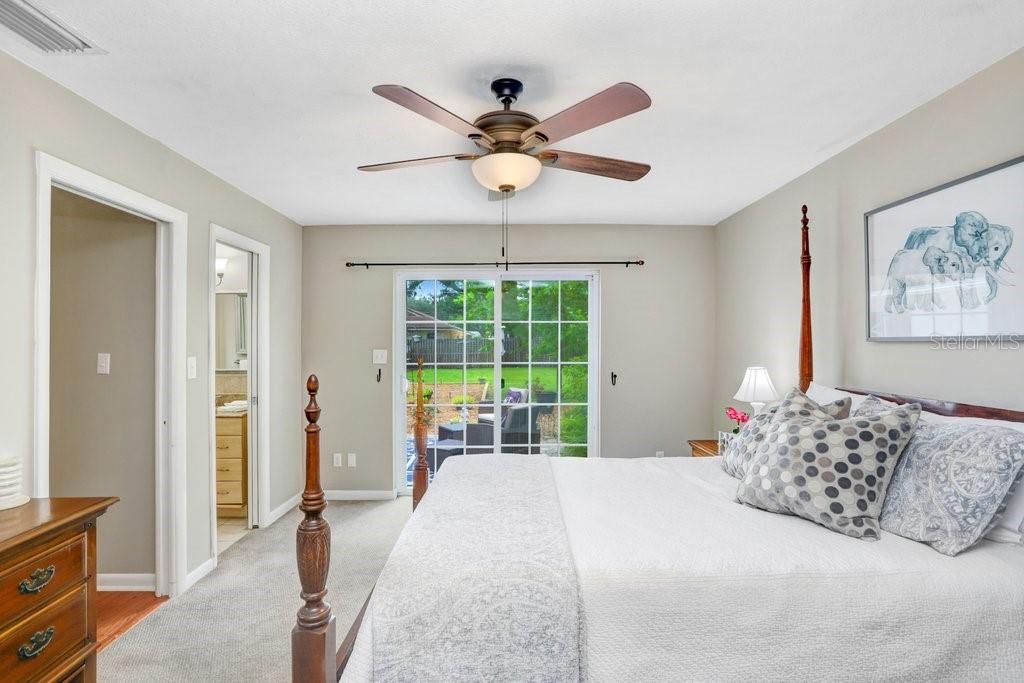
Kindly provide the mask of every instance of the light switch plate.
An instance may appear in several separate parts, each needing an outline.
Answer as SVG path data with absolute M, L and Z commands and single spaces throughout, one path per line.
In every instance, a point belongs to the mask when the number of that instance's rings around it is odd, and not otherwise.
M 111 355 L 108 353 L 97 353 L 97 363 L 96 370 L 97 374 L 106 375 L 110 374 Z
M 348 467 L 356 467 L 356 463 L 357 455 L 354 453 L 348 453 L 347 457 L 348 459 Z
M 197 378 L 197 360 L 195 356 L 188 356 L 187 359 L 187 379 L 193 379 Z
M 333 467 L 342 467 L 342 453 L 333 453 Z
M 372 363 L 376 365 L 386 365 L 388 361 L 387 362 L 388 351 L 385 349 L 374 349 L 372 353 Z

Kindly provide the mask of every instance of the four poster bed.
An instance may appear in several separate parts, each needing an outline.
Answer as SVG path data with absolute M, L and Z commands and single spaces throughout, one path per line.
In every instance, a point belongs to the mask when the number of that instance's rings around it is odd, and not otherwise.
M 987 542 L 956 558 L 946 557 L 920 543 L 890 534 L 877 545 L 843 536 L 791 516 L 771 514 L 735 503 L 736 480 L 722 471 L 717 458 L 566 459 L 489 454 L 448 459 L 427 492 L 426 429 L 421 390 L 416 412 L 413 514 L 373 590 L 337 651 L 335 618 L 325 600 L 331 533 L 322 513 L 327 505 L 320 485 L 318 380 L 308 381 L 306 477 L 296 546 L 303 601 L 292 635 L 293 681 L 626 680 L 949 678 L 1012 678 L 1024 670 L 1024 553 L 1021 546 Z M 799 385 L 804 391 L 813 380 L 807 206 L 801 220 L 803 291 L 799 354 Z M 1024 422 L 1024 412 L 875 393 L 895 403 L 917 402 L 933 414 Z

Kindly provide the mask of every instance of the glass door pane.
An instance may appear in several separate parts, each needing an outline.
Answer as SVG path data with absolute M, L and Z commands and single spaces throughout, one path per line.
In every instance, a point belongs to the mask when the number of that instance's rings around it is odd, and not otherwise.
M 407 388 L 405 392 L 405 482 L 410 487 L 416 455 L 414 437 L 417 363 L 422 361 L 426 420 L 428 426 L 427 455 L 431 478 L 448 456 L 494 451 L 493 432 L 495 389 L 494 354 L 494 299 L 497 281 L 456 279 L 410 280 L 405 283 L 405 354 Z
M 590 378 L 589 280 L 549 280 L 502 280 L 501 313 L 502 352 L 500 370 L 501 400 L 501 419 L 497 435 L 500 452 L 576 456 L 588 455 L 588 386 Z

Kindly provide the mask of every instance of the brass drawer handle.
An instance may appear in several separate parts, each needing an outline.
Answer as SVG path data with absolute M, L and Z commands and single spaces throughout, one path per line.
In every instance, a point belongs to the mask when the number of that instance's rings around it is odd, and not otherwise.
M 31 636 L 29 643 L 24 644 L 19 647 L 17 652 L 19 660 L 26 660 L 31 659 L 39 655 L 51 642 L 55 633 L 55 628 L 51 626 L 42 631 L 37 632 Z
M 217 493 L 217 495 L 227 495 L 231 492 L 230 491 L 224 490 L 225 491 L 218 490 Z
M 30 577 L 21 581 L 18 587 L 20 593 L 25 595 L 38 593 L 47 585 L 51 582 L 55 575 L 56 569 L 52 564 L 47 567 L 34 570 Z
M 217 450 L 227 450 L 231 447 L 227 446 L 217 446 Z

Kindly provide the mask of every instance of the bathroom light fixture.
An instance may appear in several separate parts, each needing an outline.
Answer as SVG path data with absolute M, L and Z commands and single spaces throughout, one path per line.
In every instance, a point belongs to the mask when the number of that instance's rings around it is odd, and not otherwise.
M 226 271 L 228 263 L 228 258 L 215 258 L 215 271 L 217 278 L 217 287 L 222 284 Z
M 538 177 L 542 168 L 541 162 L 535 157 L 519 152 L 510 151 L 506 152 L 497 152 L 482 156 L 473 161 L 471 169 L 476 180 L 485 187 L 494 191 L 518 191 L 524 189 L 533 183 Z

